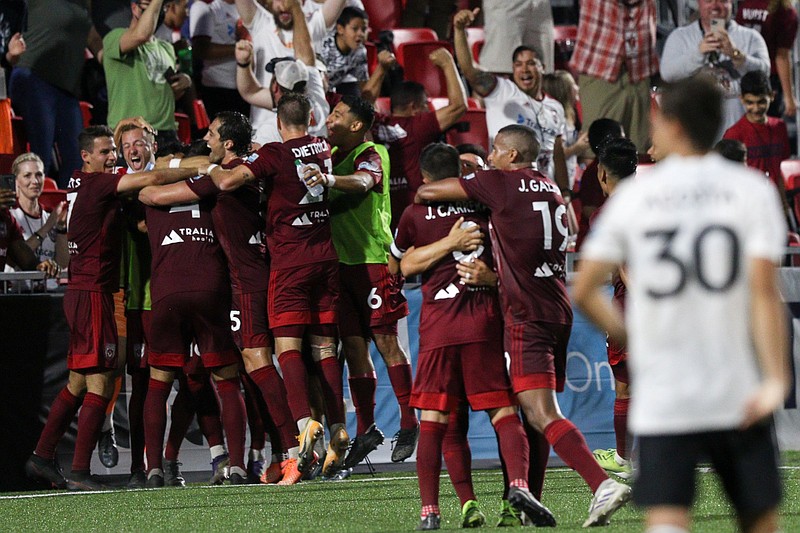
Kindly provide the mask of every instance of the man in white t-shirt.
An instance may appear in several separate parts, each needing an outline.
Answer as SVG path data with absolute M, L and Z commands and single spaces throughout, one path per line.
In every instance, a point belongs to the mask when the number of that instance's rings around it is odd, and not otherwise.
M 296 43 L 294 41 L 298 20 L 306 21 L 311 43 L 321 42 L 329 29 L 335 24 L 345 4 L 345 0 L 328 0 L 306 20 L 298 0 L 273 0 L 266 2 L 266 8 L 261 6 L 256 0 L 235 0 L 237 9 L 244 25 L 251 34 L 254 52 L 254 71 L 256 80 L 261 87 L 269 87 L 272 76 L 264 69 L 270 60 L 277 57 L 295 56 Z M 252 106 L 250 116 L 251 123 L 255 131 L 255 140 L 260 143 L 281 141 L 277 132 L 276 121 L 274 109 L 276 105 L 262 106 L 251 102 Z M 324 127 L 325 117 L 314 117 L 317 124 Z M 311 127 L 308 132 L 313 135 L 324 133 Z M 268 128 L 268 133 L 262 135 L 261 128 Z
M 201 93 L 206 110 L 211 118 L 223 110 L 233 110 L 249 116 L 250 107 L 239 94 L 236 87 L 236 67 L 234 55 L 235 44 L 237 39 L 236 31 L 239 15 L 234 0 L 213 0 L 209 1 L 195 1 L 190 8 L 190 32 L 194 56 L 203 61 Z
M 474 20 L 478 10 L 461 10 L 454 18 L 454 44 L 458 64 L 473 90 L 484 98 L 490 146 L 500 128 L 513 124 L 522 124 L 534 130 L 540 145 L 540 151 L 537 160 L 538 170 L 558 184 L 565 199 L 569 195 L 568 174 L 563 149 L 563 140 L 566 130 L 566 121 L 563 106 L 556 100 L 542 91 L 542 64 L 537 54 L 531 47 L 523 45 L 516 48 L 512 54 L 513 71 L 510 79 L 502 78 L 478 68 L 474 65 L 471 51 L 467 41 L 466 29 Z
M 702 77 L 684 80 L 666 88 L 653 121 L 654 144 L 663 148 L 668 156 L 646 175 L 621 186 L 604 207 L 582 249 L 581 269 L 573 291 L 574 302 L 615 341 L 628 341 L 630 370 L 636 389 L 629 417 L 630 430 L 639 437 L 640 465 L 633 498 L 646 509 L 647 531 L 688 532 L 695 489 L 694 470 L 699 460 L 710 459 L 734 506 L 743 532 L 777 531 L 780 488 L 771 416 L 788 394 L 787 323 L 779 292 L 776 266 L 782 257 L 787 231 L 776 189 L 763 175 L 710 153 L 723 119 L 723 96 L 714 80 Z M 625 323 L 602 289 L 611 271 L 624 262 L 629 276 Z

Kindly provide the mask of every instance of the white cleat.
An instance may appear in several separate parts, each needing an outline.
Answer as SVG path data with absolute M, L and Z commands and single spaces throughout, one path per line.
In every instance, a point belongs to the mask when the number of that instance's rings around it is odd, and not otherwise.
M 599 526 L 605 526 L 609 524 L 611 516 L 615 512 L 631 499 L 632 490 L 629 486 L 621 483 L 609 478 L 600 485 L 594 495 L 589 508 L 589 516 L 583 524 L 583 528 Z

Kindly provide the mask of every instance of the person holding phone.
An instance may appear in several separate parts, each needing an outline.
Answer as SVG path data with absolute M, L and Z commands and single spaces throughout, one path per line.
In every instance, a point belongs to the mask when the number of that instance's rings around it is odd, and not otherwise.
M 740 79 L 749 71 L 761 71 L 769 75 L 770 61 L 766 43 L 761 35 L 755 30 L 742 26 L 731 20 L 732 0 L 698 0 L 699 20 L 676 29 L 668 36 L 661 58 L 660 69 L 662 78 L 669 83 L 691 77 L 701 71 L 706 71 L 716 79 L 725 96 L 725 110 L 723 123 L 718 135 L 720 139 L 723 132 L 743 116 L 744 108 L 740 100 Z

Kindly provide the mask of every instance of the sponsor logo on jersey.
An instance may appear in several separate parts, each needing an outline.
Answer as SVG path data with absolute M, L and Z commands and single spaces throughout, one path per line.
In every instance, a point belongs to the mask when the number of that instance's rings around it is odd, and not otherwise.
M 551 277 L 555 274 L 547 263 L 543 263 L 540 267 L 537 268 L 534 275 L 539 278 L 547 277 Z
M 292 222 L 292 226 L 307 226 L 312 225 L 312 221 L 310 219 L 307 214 L 304 214 L 300 217 L 296 217 L 294 221 Z
M 323 202 L 323 195 L 315 196 L 311 195 L 308 191 L 304 196 L 299 203 L 299 205 L 304 205 L 314 203 Z
M 257 234 L 252 235 L 247 244 L 258 245 L 262 244 L 263 240 L 263 234 L 260 232 L 255 233 Z
M 471 180 L 475 178 L 476 176 L 476 174 L 474 172 L 464 176 L 463 177 L 462 179 L 467 180 Z
M 184 240 L 175 230 L 171 230 L 170 234 L 166 235 L 162 241 L 161 246 L 164 246 L 184 242 Z
M 460 292 L 458 288 L 454 284 L 450 283 L 445 289 L 441 289 L 435 294 L 434 300 L 438 300 L 451 299 L 456 297 Z
M 390 143 L 407 137 L 408 135 L 407 131 L 399 124 L 394 124 L 392 125 L 378 125 L 376 129 L 376 138 L 380 140 L 383 143 Z
M 243 160 L 248 163 L 252 163 L 258 159 L 259 158 L 259 154 L 254 152 L 247 157 Z

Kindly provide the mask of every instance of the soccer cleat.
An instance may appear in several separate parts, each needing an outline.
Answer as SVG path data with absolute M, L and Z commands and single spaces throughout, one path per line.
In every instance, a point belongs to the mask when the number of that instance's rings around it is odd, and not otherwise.
M 281 462 L 281 468 L 283 476 L 281 480 L 276 484 L 280 486 L 287 486 L 296 484 L 302 479 L 302 475 L 297 466 L 299 460 L 291 458 Z
M 72 473 L 67 481 L 67 489 L 71 491 L 101 491 L 108 490 L 108 488 L 100 482 L 98 476 L 91 475 L 89 471 Z
M 119 458 L 119 452 L 117 446 L 113 427 L 107 431 L 101 432 L 98 441 L 98 455 L 101 462 L 106 468 L 113 468 L 118 464 Z
M 163 471 L 161 469 L 155 468 L 148 473 L 145 485 L 146 488 L 160 488 L 165 486 Z
M 298 470 L 303 473 L 310 468 L 314 458 L 314 448 L 316 441 L 322 437 L 324 433 L 322 425 L 314 419 L 309 419 L 305 428 L 298 437 L 299 445 L 300 449 L 298 457 L 297 466 Z
M 522 521 L 517 511 L 511 506 L 507 500 L 502 500 L 501 504 L 500 517 L 495 527 L 518 527 L 522 526 Z
M 349 446 L 349 437 L 346 431 L 344 424 L 335 424 L 331 429 L 331 438 L 327 450 L 322 471 L 322 476 L 329 477 L 341 469 L 343 463 Z
M 282 472 L 281 465 L 276 462 L 272 462 L 266 470 L 264 470 L 260 477 L 260 483 L 267 484 L 272 484 L 276 483 L 281 480 L 282 476 Z
M 436 530 L 440 529 L 441 520 L 440 515 L 432 513 L 422 518 L 419 524 L 414 530 Z
M 172 487 L 185 487 L 185 481 L 181 474 L 180 469 L 181 463 L 176 460 L 171 460 L 163 459 L 164 482 L 165 486 Z
M 361 462 L 367 455 L 373 451 L 384 442 L 384 435 L 373 422 L 364 434 L 356 436 L 351 445 L 349 453 L 344 462 L 344 468 L 353 468 Z
M 598 488 L 593 497 L 589 509 L 589 516 L 583 524 L 583 527 L 605 526 L 609 524 L 612 514 L 630 500 L 632 492 L 629 486 L 609 478 L 604 481 Z
M 533 496 L 528 489 L 513 486 L 509 488 L 508 498 L 509 505 L 519 513 L 523 525 L 534 525 L 537 527 L 556 527 L 556 521 L 552 513 Z
M 593 453 L 594 457 L 600 466 L 606 471 L 626 480 L 632 476 L 632 469 L 630 461 L 620 458 L 624 463 L 620 464 L 617 459 L 616 449 L 612 448 L 606 450 L 600 449 L 594 450 Z
M 61 489 L 67 488 L 67 480 L 65 479 L 61 470 L 56 463 L 55 459 L 45 459 L 32 453 L 25 465 L 25 471 L 27 476 L 32 479 L 46 483 L 54 488 Z
M 146 483 L 147 479 L 145 472 L 141 470 L 133 472 L 130 476 L 127 484 L 127 488 L 132 489 L 138 489 L 145 488 Z
M 210 485 L 220 485 L 228 478 L 229 468 L 229 457 L 227 452 L 212 459 L 212 476 L 209 482 Z
M 264 473 L 265 467 L 265 460 L 262 458 L 253 460 L 255 459 L 249 458 L 247 466 L 247 472 L 248 482 L 252 484 L 256 484 L 260 483 L 261 478 Z
M 248 484 L 248 478 L 247 474 L 243 468 L 239 467 L 232 467 L 228 478 L 231 485 L 243 485 Z
M 483 526 L 486 522 L 485 516 L 479 509 L 477 501 L 473 500 L 468 500 L 463 506 L 461 511 L 462 521 L 461 528 L 478 528 Z
M 415 451 L 419 435 L 419 425 L 417 425 L 413 428 L 409 429 L 400 429 L 395 435 L 392 440 L 392 453 L 391 458 L 392 462 L 402 462 L 409 458 Z

